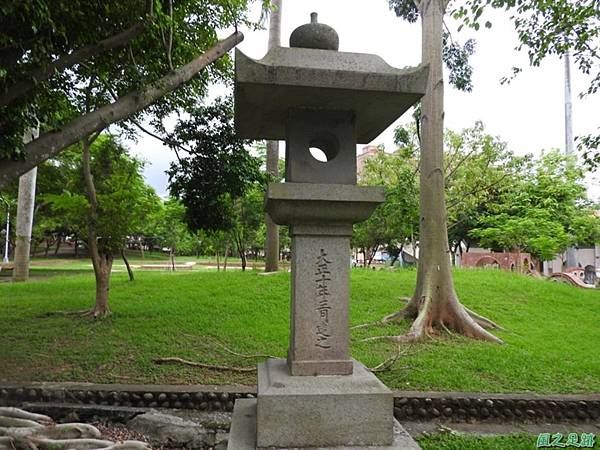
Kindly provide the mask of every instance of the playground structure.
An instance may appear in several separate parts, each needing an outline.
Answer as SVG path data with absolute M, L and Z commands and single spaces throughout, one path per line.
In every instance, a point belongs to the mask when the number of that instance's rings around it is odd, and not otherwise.
M 462 254 L 461 261 L 461 266 L 471 268 L 493 268 L 524 273 L 540 278 L 543 277 L 536 268 L 529 253 L 503 252 L 470 252 Z M 567 283 L 577 287 L 586 288 L 595 288 L 597 280 L 596 269 L 593 265 L 589 265 L 584 268 L 578 267 L 571 267 L 559 272 L 555 272 L 550 274 L 549 278 L 554 281 Z
M 578 267 L 565 269 L 565 271 L 552 273 L 550 277 L 553 281 L 564 282 L 582 288 L 595 288 L 597 280 L 596 273 L 596 269 L 592 266 L 587 266 L 583 269 Z
M 497 268 L 508 271 L 514 271 L 528 273 L 536 270 L 535 266 L 529 253 L 507 252 L 468 252 L 461 255 L 461 266 L 467 268 Z

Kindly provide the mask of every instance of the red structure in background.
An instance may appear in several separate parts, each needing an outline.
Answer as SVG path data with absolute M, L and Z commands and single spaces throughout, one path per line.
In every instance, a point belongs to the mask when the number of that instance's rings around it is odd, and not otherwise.
M 508 271 L 519 271 L 528 272 L 535 269 L 535 265 L 532 261 L 530 254 L 526 253 L 506 252 L 468 252 L 461 255 L 461 266 L 475 268 L 499 268 Z

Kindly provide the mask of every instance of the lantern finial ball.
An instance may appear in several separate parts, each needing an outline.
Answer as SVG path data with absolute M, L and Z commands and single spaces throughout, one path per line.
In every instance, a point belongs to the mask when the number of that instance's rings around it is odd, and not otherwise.
M 339 37 L 336 31 L 328 25 L 318 22 L 318 15 L 315 11 L 310 14 L 311 19 L 310 23 L 302 25 L 294 30 L 290 37 L 290 47 L 301 48 L 306 48 L 337 51 L 339 47 Z

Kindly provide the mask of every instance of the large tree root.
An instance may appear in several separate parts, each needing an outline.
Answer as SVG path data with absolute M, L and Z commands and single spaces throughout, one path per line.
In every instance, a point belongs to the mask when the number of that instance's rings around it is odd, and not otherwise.
M 104 307 L 106 308 L 97 308 L 95 307 L 91 309 L 81 313 L 80 316 L 84 318 L 89 318 L 99 320 L 106 318 L 112 315 L 112 313 L 108 306 Z
M 431 295 L 421 297 L 420 301 L 413 299 L 401 310 L 385 317 L 378 322 L 383 324 L 407 319 L 414 318 L 413 324 L 406 334 L 398 336 L 379 336 L 363 339 L 363 342 L 383 340 L 389 340 L 399 343 L 407 343 L 420 341 L 435 334 L 437 328 L 450 333 L 454 333 L 475 339 L 488 341 L 500 344 L 504 342 L 486 330 L 491 329 L 503 329 L 492 321 L 466 308 L 454 296 L 448 297 L 444 303 L 434 305 Z
M 148 445 L 139 441 L 128 441 L 117 443 L 101 439 L 101 434 L 98 429 L 88 424 L 79 423 L 65 424 L 55 424 L 50 417 L 32 413 L 16 408 L 0 408 L 0 450 L 94 450 L 98 449 L 109 450 L 151 450 Z

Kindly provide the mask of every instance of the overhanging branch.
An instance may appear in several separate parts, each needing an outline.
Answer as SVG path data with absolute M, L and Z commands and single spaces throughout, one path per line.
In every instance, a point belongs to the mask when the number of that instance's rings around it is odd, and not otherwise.
M 7 184 L 29 170 L 59 153 L 65 148 L 79 141 L 86 136 L 103 129 L 111 124 L 122 120 L 143 109 L 189 80 L 208 65 L 224 55 L 232 48 L 244 39 L 242 32 L 236 32 L 218 43 L 199 57 L 182 67 L 170 73 L 142 90 L 129 93 L 113 103 L 107 105 L 73 120 L 58 131 L 46 133 L 24 147 L 25 159 L 17 161 L 9 160 L 0 160 L 0 189 L 4 188 Z
M 26 94 L 35 87 L 37 83 L 47 80 L 54 74 L 103 52 L 126 44 L 140 34 L 145 29 L 145 25 L 140 23 L 133 26 L 122 32 L 93 44 L 74 51 L 67 55 L 61 57 L 47 66 L 36 70 L 25 80 L 6 87 L 0 99 L 0 107 L 5 106 Z

